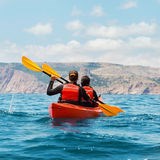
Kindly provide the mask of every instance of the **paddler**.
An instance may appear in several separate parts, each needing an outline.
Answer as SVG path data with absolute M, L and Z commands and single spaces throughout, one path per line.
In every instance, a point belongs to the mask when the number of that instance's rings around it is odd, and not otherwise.
M 89 101 L 84 99 L 82 99 L 82 104 L 86 106 L 90 106 L 94 107 L 98 105 L 97 104 L 96 102 L 98 101 L 98 97 L 96 92 L 90 85 L 90 78 L 86 75 L 84 76 L 82 76 L 81 81 L 81 86 L 83 87 L 90 98 L 90 100 Z
M 57 78 L 55 76 L 51 76 L 51 79 L 48 86 L 47 91 L 47 95 L 53 95 L 60 94 L 60 96 L 58 102 L 63 103 L 68 103 L 77 104 L 81 105 L 82 98 L 83 99 L 87 101 L 89 101 L 90 97 L 86 94 L 85 90 L 81 86 L 77 84 L 78 76 L 78 72 L 75 70 L 71 70 L 69 73 L 69 78 L 70 82 L 68 83 L 63 84 L 58 86 L 54 88 L 53 87 L 54 82 Z

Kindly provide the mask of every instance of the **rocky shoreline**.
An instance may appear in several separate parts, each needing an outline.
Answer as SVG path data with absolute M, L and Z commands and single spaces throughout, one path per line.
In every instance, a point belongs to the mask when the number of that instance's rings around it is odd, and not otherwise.
M 75 63 L 71 64 L 65 63 L 61 64 L 57 63 L 50 63 L 50 65 L 54 67 L 58 72 L 62 73 L 62 77 L 67 77 L 67 74 L 70 69 L 75 69 L 79 71 L 80 76 L 87 74 L 91 77 L 92 86 L 94 86 L 98 93 L 101 94 L 105 93 L 112 94 L 160 94 L 160 68 L 155 68 L 140 66 L 127 66 L 114 64 L 104 63 Z M 46 78 L 42 73 L 38 74 L 34 72 L 28 70 L 24 68 L 25 67 L 18 63 L 11 64 L 9 63 L 4 64 L 0 64 L 0 93 L 46 93 L 47 86 L 49 81 L 49 77 Z

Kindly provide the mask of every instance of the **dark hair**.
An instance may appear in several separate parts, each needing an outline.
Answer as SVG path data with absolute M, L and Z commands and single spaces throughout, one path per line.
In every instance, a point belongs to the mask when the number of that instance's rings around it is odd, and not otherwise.
M 73 82 L 77 81 L 78 79 L 78 72 L 75 70 L 71 70 L 69 73 L 69 80 Z
M 82 77 L 81 80 L 81 85 L 84 86 L 88 86 L 90 83 L 90 78 L 86 75 Z

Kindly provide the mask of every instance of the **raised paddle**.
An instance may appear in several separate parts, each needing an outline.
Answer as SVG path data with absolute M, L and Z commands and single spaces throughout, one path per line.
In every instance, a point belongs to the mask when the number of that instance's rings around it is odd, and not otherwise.
M 70 82 L 62 77 L 61 76 L 61 75 L 47 64 L 43 64 L 42 67 L 43 71 L 44 71 L 51 74 L 51 75 L 55 75 L 54 76 L 63 80 L 67 83 L 68 83 Z
M 125 112 L 123 110 L 118 107 L 115 106 L 111 106 L 107 104 L 104 104 L 102 101 L 98 100 L 98 104 L 103 111 L 107 110 L 107 113 L 105 113 L 109 116 L 115 116 L 120 112 Z M 61 75 L 47 64 L 43 64 L 42 67 L 43 71 L 44 71 L 53 75 L 56 77 L 61 79 L 65 81 L 65 82 L 69 82 L 67 80 L 60 76 Z
M 22 56 L 22 64 L 27 68 L 33 71 L 38 72 L 42 72 L 51 77 L 51 73 L 49 72 L 44 71 L 37 65 L 39 64 L 37 64 L 28 58 L 24 56 Z M 57 79 L 55 79 L 61 83 L 63 83 L 61 80 Z

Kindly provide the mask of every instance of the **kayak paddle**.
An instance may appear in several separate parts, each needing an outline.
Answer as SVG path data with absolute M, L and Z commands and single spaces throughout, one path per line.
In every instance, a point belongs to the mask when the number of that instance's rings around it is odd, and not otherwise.
M 51 74 L 51 75 L 55 75 L 54 76 L 63 80 L 67 83 L 69 83 L 69 81 L 60 76 L 61 75 L 47 64 L 43 64 L 42 67 L 43 71 L 44 71 Z
M 100 104 L 104 105 L 112 110 L 112 112 L 117 113 L 117 114 L 121 112 L 124 112 L 122 109 L 116 106 L 111 106 L 107 104 L 106 104 L 103 102 L 99 100 L 97 101 L 101 103 Z
M 38 72 L 42 72 L 51 77 L 52 74 L 50 72 L 44 71 L 37 65 L 39 64 L 37 64 L 28 58 L 24 56 L 22 56 L 22 64 L 27 68 L 33 71 Z M 61 83 L 64 83 L 58 79 L 55 79 Z
M 33 71 L 40 72 L 42 72 L 42 70 L 37 64 L 26 57 L 24 56 L 22 56 L 22 64 L 27 68 Z
M 101 109 L 104 114 L 108 116 L 115 116 L 119 113 L 115 113 L 112 111 L 112 107 L 111 109 L 109 109 L 108 105 L 106 109 L 106 106 L 104 104 L 98 103 L 97 102 L 98 105 Z

